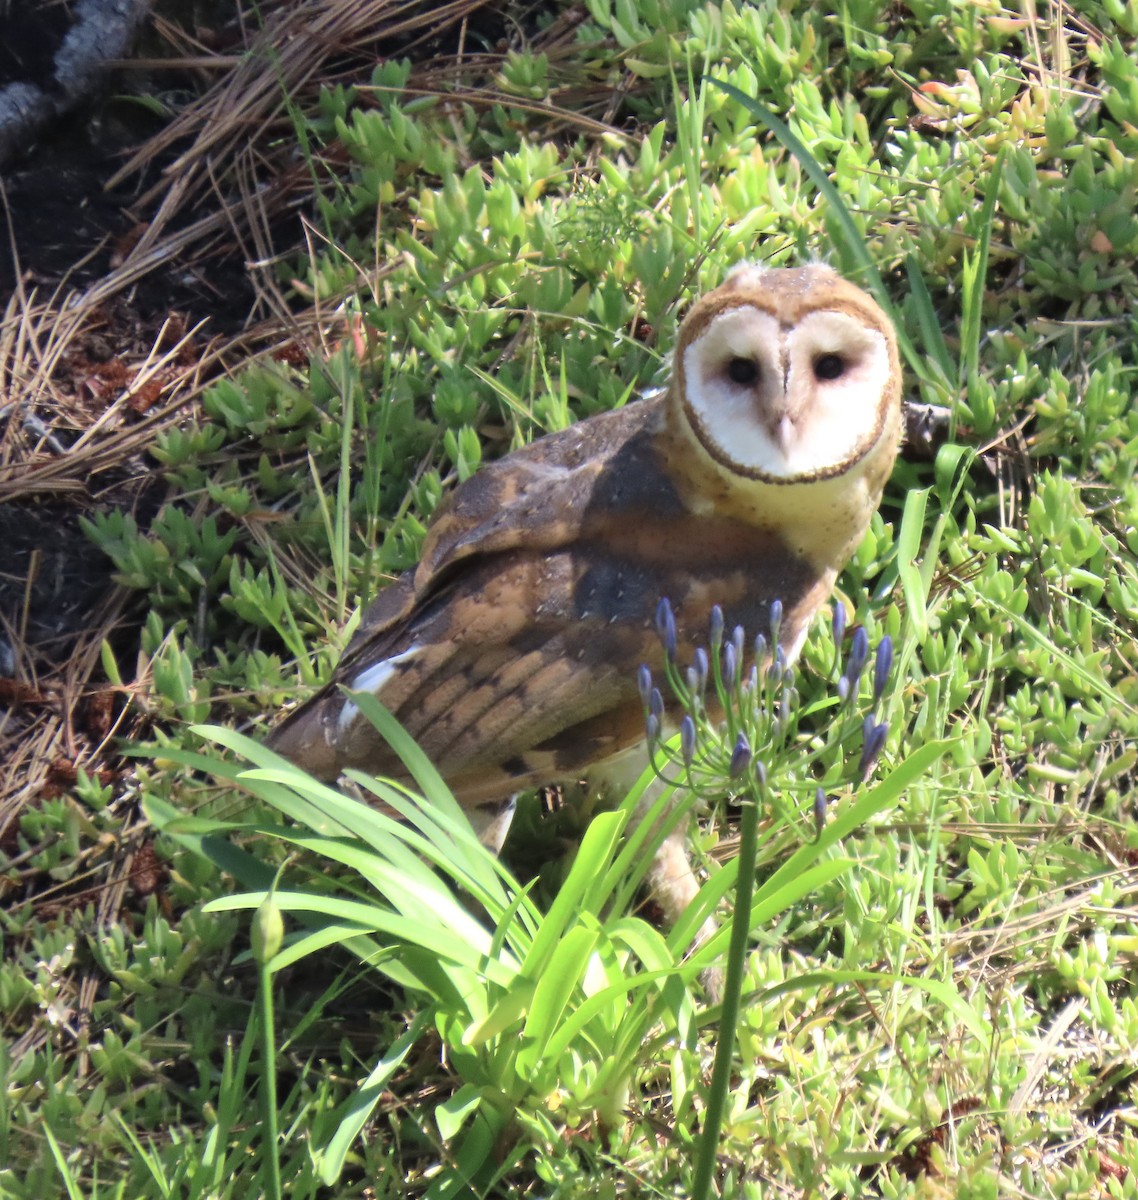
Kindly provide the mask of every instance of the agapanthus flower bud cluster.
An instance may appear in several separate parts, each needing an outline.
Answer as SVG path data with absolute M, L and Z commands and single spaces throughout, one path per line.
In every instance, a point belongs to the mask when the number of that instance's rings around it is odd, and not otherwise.
M 677 663 L 678 643 L 675 613 L 666 597 L 657 605 L 656 628 L 665 652 L 665 678 L 657 683 L 647 665 L 639 668 L 638 679 L 650 752 L 658 773 L 697 792 L 721 787 L 725 777 L 739 794 L 770 798 L 788 816 L 812 823 L 820 831 L 826 820 L 827 793 L 869 779 L 886 743 L 889 723 L 878 718 L 893 664 L 892 640 L 886 635 L 872 651 L 865 627 L 855 629 L 843 659 L 846 625 L 845 609 L 839 601 L 834 607 L 832 624 L 835 652 L 832 691 L 804 705 L 780 638 L 785 632 L 783 604 L 771 603 L 767 629 L 758 632 L 749 646 L 742 626 L 727 629 L 721 608 L 714 606 L 710 615 L 708 645 L 695 648 L 690 665 Z M 778 788 L 768 789 L 768 779 L 777 780 Z

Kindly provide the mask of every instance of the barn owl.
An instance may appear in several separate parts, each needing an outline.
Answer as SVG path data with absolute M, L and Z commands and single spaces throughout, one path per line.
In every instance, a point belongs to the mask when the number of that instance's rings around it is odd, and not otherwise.
M 794 658 L 814 617 L 865 532 L 894 462 L 901 431 L 901 376 L 894 330 L 872 298 L 824 265 L 772 270 L 744 264 L 693 306 L 680 328 L 668 386 L 661 393 L 547 436 L 483 468 L 449 495 L 429 528 L 420 564 L 383 591 L 367 612 L 327 686 L 287 718 L 271 735 L 271 747 L 321 779 L 332 780 L 348 767 L 400 777 L 402 766 L 342 689 L 374 693 L 416 739 L 489 842 L 501 840 L 514 794 L 526 788 L 571 780 L 625 784 L 647 765 L 637 671 L 644 662 L 659 672 L 663 651 L 653 625 L 658 602 L 667 596 L 674 611 L 680 664 L 706 636 L 711 607 L 719 604 L 729 629 L 766 630 L 772 600 L 783 602 L 780 641 L 788 661 Z M 698 890 L 680 831 L 665 840 L 648 879 L 667 916 L 673 922 Z

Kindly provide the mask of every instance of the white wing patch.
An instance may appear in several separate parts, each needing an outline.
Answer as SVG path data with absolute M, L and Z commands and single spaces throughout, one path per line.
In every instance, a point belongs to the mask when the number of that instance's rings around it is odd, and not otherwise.
M 412 645 L 408 650 L 373 664 L 354 677 L 347 685 L 349 689 L 354 691 L 369 692 L 381 699 L 383 689 L 396 673 L 401 665 L 409 661 L 423 649 L 418 645 Z M 336 722 L 336 735 L 340 736 L 355 719 L 359 711 L 357 707 L 352 701 L 345 699 Z

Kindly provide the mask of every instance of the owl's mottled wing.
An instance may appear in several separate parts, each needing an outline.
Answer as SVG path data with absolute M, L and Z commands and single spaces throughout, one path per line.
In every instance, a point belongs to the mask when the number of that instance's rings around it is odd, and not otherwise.
M 273 735 L 274 748 L 326 779 L 352 765 L 390 775 L 400 765 L 339 688 L 374 692 L 412 734 L 464 804 L 477 805 L 524 787 L 571 777 L 640 739 L 644 720 L 634 678 L 640 662 L 658 663 L 662 653 L 653 627 L 656 604 L 666 594 L 677 608 L 682 645 L 702 636 L 712 602 L 752 630 L 765 623 L 768 604 L 777 595 L 788 606 L 788 630 L 797 619 L 795 601 L 808 593 L 815 573 L 788 554 L 775 535 L 731 519 L 689 512 L 670 481 L 659 411 L 652 401 L 586 421 L 487 467 L 458 489 L 431 527 L 420 567 L 385 590 L 365 616 L 329 687 L 290 717 Z
M 661 418 L 657 402 L 645 402 L 583 422 L 486 466 L 453 493 L 432 522 L 419 566 L 385 589 L 366 612 L 329 685 L 278 726 L 269 744 L 321 778 L 333 778 L 349 765 L 394 774 L 400 767 L 366 720 L 346 707 L 341 687 L 374 691 L 405 725 L 444 774 L 461 792 L 463 779 L 482 796 L 502 796 L 504 780 L 516 788 L 549 772 L 569 723 L 585 726 L 573 742 L 589 757 L 589 718 L 618 706 L 628 689 L 624 680 L 598 678 L 591 671 L 598 634 L 636 656 L 648 630 L 605 630 L 596 618 L 578 610 L 580 574 L 574 566 L 584 527 L 601 508 L 675 510 L 678 504 L 663 480 L 651 483 L 652 438 Z M 607 727 L 601 739 L 607 743 L 619 732 Z

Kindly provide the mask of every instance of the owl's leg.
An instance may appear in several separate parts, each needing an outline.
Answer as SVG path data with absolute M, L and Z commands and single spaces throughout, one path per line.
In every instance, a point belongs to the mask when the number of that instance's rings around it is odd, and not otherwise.
M 501 849 L 508 834 L 516 808 L 517 798 L 516 794 L 503 801 L 495 801 L 488 804 L 466 810 L 469 819 L 480 842 L 495 855 L 500 855 Z

